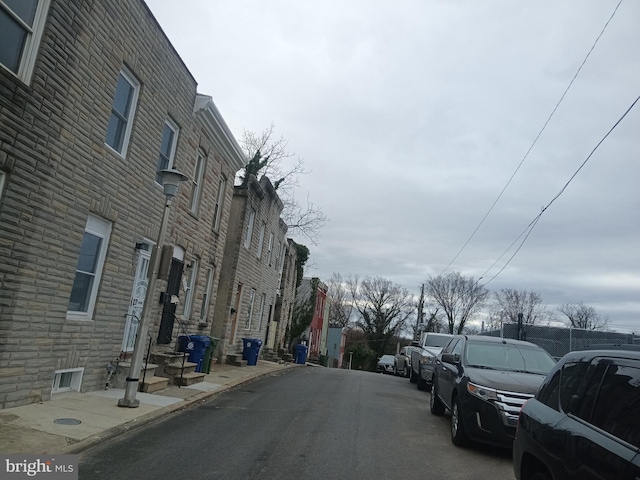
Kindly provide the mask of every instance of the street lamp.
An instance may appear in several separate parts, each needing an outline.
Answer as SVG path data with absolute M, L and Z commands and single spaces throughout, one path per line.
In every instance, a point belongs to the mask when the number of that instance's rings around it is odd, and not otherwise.
M 187 176 L 174 169 L 166 169 L 158 172 L 162 176 L 164 193 L 166 197 L 158 239 L 153 248 L 152 261 L 146 293 L 131 360 L 129 374 L 126 380 L 125 395 L 118 402 L 118 406 L 133 408 L 138 407 L 140 403 L 135 397 L 138 389 L 146 338 L 149 326 L 149 314 L 153 300 L 156 281 L 160 264 L 160 255 L 165 238 L 171 202 L 177 193 L 180 182 L 187 180 Z

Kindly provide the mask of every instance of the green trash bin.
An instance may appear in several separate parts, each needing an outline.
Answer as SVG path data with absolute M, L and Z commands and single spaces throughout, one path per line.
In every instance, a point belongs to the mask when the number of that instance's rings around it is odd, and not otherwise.
M 209 337 L 211 341 L 207 349 L 204 354 L 203 360 L 202 371 L 204 373 L 210 373 L 211 362 L 216 347 L 220 339 L 215 337 Z

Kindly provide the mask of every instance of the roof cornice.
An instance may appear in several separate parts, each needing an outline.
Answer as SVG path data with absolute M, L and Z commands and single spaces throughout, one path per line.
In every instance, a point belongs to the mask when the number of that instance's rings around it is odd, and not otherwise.
M 236 171 L 242 169 L 248 162 L 244 153 L 234 137 L 216 106 L 211 96 L 197 94 L 194 107 L 194 114 L 218 150 L 231 164 Z

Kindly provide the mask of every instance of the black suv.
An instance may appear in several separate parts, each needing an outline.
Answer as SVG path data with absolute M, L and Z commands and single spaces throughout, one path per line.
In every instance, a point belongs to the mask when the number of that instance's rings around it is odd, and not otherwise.
M 452 339 L 437 357 L 434 370 L 434 379 L 430 403 L 431 414 L 442 415 L 447 407 L 451 412 L 451 440 L 457 447 L 466 444 L 471 440 L 511 448 L 515 432 L 520 409 L 524 402 L 532 397 L 556 362 L 545 350 L 529 342 L 483 336 L 460 336 Z
M 521 410 L 516 438 L 513 447 L 513 460 L 515 475 L 520 480 L 581 479 L 640 479 L 640 350 L 626 350 L 617 345 L 615 349 L 575 351 L 565 355 L 550 373 L 535 398 L 528 401 Z

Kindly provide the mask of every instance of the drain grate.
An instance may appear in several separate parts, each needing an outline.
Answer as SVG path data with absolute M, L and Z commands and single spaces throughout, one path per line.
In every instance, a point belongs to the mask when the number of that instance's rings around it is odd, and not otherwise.
M 81 423 L 81 421 L 76 419 L 70 418 L 62 418 L 54 420 L 54 423 L 64 425 L 77 425 Z

